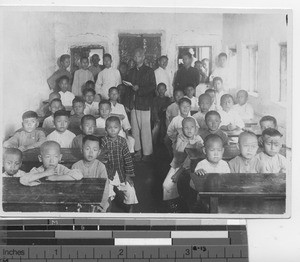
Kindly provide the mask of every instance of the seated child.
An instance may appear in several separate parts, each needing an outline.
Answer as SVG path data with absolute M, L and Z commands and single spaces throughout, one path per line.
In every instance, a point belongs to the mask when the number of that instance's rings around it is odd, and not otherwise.
M 70 119 L 70 115 L 69 111 L 61 110 L 58 111 L 54 113 L 54 120 L 55 130 L 47 136 L 47 140 L 49 141 L 49 140 L 57 142 L 62 148 L 71 148 L 72 142 L 75 137 L 75 134 L 68 130 L 67 131 L 70 122 L 69 117 Z
M 203 145 L 203 141 L 201 137 L 197 135 L 198 131 L 194 117 L 187 117 L 182 120 L 182 129 L 183 133 L 177 137 L 177 138 L 174 150 L 174 155 L 173 159 L 171 163 L 171 167 L 164 181 L 163 186 L 163 200 L 168 200 L 175 199 L 179 196 L 177 188 L 177 184 L 178 178 L 184 169 L 188 169 L 190 166 L 190 160 L 185 152 L 185 148 L 196 148 L 200 150 Z
M 51 92 L 49 95 L 49 99 L 45 101 L 43 101 L 41 106 L 37 111 L 38 116 L 41 117 L 47 117 L 51 115 L 51 111 L 49 110 L 49 106 L 50 102 L 54 99 L 60 99 L 61 97 L 59 93 L 57 92 Z
M 22 151 L 23 151 L 34 148 L 40 147 L 41 144 L 46 141 L 46 137 L 44 132 L 42 130 L 38 129 L 37 128 L 39 124 L 38 121 L 38 116 L 36 112 L 32 111 L 26 111 L 22 116 L 22 128 L 15 132 L 13 136 L 3 143 L 3 147 L 6 148 L 17 148 Z
M 225 94 L 223 85 L 223 81 L 221 77 L 214 77 L 213 80 L 212 84 L 215 91 L 216 100 L 216 104 L 217 110 L 221 110 L 221 97 Z
M 106 118 L 105 128 L 107 132 L 107 136 L 104 137 L 101 144 L 102 148 L 108 150 L 108 161 L 106 165 L 109 180 L 110 188 L 110 192 L 109 196 L 115 196 L 113 188 L 116 187 L 124 193 L 124 204 L 127 205 L 127 211 L 131 212 L 132 206 L 130 205 L 138 203 L 134 186 L 132 179 L 134 176 L 134 168 L 131 156 L 125 139 L 118 135 L 121 129 L 121 122 L 119 118 L 115 116 Z
M 87 88 L 83 90 L 83 96 L 85 101 L 85 105 L 84 114 L 87 115 L 98 115 L 99 102 L 93 101 L 95 100 L 95 96 L 96 94 L 95 89 L 91 88 Z
M 211 134 L 205 138 L 203 150 L 207 158 L 203 160 L 198 163 L 195 169 L 195 174 L 200 176 L 205 175 L 208 173 L 230 173 L 230 169 L 227 162 L 223 160 L 222 159 L 224 151 L 223 142 L 221 138 L 217 135 L 213 134 Z M 195 188 L 193 181 L 191 179 L 190 185 L 194 190 Z
M 80 130 L 81 128 L 82 134 L 77 135 L 73 140 L 72 143 L 72 148 L 82 148 L 83 137 L 87 135 L 93 135 L 95 131 L 96 125 L 96 118 L 92 115 L 84 115 L 81 119 Z
M 178 89 L 179 90 L 174 90 L 174 96 L 173 94 L 174 100 L 174 102 L 170 105 L 167 107 L 166 114 L 166 126 L 168 129 L 168 127 L 171 122 L 173 118 L 179 115 L 179 108 L 178 103 L 180 99 L 184 97 L 184 95 L 183 91 Z
M 23 159 L 22 151 L 16 148 L 8 148 L 4 150 L 3 159 L 3 166 L 4 170 L 3 177 L 20 177 L 26 175 L 26 174 L 24 171 L 20 170 L 20 168 L 22 164 L 22 157 Z
M 62 104 L 66 107 L 70 107 L 72 106 L 72 102 L 75 97 L 75 95 L 69 91 L 68 91 L 70 88 L 70 81 L 68 77 L 66 76 L 62 76 L 59 80 L 58 84 L 59 88 L 59 93 L 61 97 Z
M 72 104 L 74 114 L 71 117 L 70 115 L 70 120 L 69 129 L 78 129 L 80 128 L 81 120 L 84 115 L 85 103 L 82 97 L 79 97 L 77 96 L 73 99 Z
M 84 178 L 105 178 L 106 182 L 103 194 L 101 203 L 100 204 L 101 212 L 105 212 L 109 206 L 109 186 L 106 168 L 104 164 L 100 162 L 97 158 L 101 154 L 100 143 L 99 138 L 91 135 L 86 135 L 83 139 L 82 143 L 82 147 L 83 159 L 77 162 L 72 166 L 72 170 L 75 169 L 80 170 Z
M 205 122 L 205 117 L 206 113 L 210 110 L 212 104 L 212 100 L 210 96 L 207 94 L 203 94 L 199 96 L 198 102 L 199 108 L 197 113 L 193 115 L 199 125 L 200 129 L 207 129 L 207 126 Z
M 233 105 L 234 103 L 233 98 L 230 94 L 226 94 L 221 97 L 221 104 L 222 110 L 219 111 L 221 118 L 221 129 L 227 131 L 237 130 L 241 129 L 245 126 L 243 121 L 239 115 L 234 109 L 233 111 Z
M 45 119 L 44 119 L 42 127 L 45 129 L 48 129 L 55 128 L 54 121 L 54 117 L 53 117 L 55 112 L 63 109 L 63 107 L 62 103 L 60 99 L 54 99 L 50 102 L 49 107 L 50 112 L 51 110 L 51 115 Z
M 277 122 L 276 118 L 272 116 L 268 115 L 262 117 L 259 122 L 261 130 L 262 133 L 265 129 L 270 128 L 278 129 Z M 263 147 L 263 140 L 261 135 L 258 140 L 259 142 L 259 146 L 262 147 Z
M 216 91 L 214 89 L 210 88 L 206 90 L 205 93 L 206 94 L 210 95 L 210 96 L 212 100 L 212 104 L 209 110 L 209 111 L 213 110 L 216 111 L 217 109 L 216 93 Z
M 171 99 L 165 95 L 167 88 L 165 83 L 159 83 L 157 86 L 157 90 L 158 96 L 156 96 L 153 100 L 152 108 L 151 109 L 151 119 L 153 128 L 152 129 L 152 138 L 153 144 L 156 144 L 157 142 L 158 137 L 163 138 L 166 134 L 166 126 L 165 122 L 166 114 L 167 107 L 171 104 Z
M 263 144 L 263 152 L 259 153 L 257 156 L 260 162 L 259 168 L 259 172 L 264 173 L 285 173 L 286 169 L 287 161 L 285 157 L 279 153 L 280 150 L 282 146 L 282 140 L 281 142 L 282 135 L 279 131 L 273 128 L 269 128 L 264 130 L 262 134 Z
M 207 129 L 201 129 L 200 128 L 199 133 L 203 140 L 205 140 L 206 137 L 211 134 L 215 134 L 221 137 L 222 140 L 224 145 L 228 145 L 229 143 L 228 135 L 219 128 L 221 122 L 221 118 L 219 113 L 216 111 L 210 111 L 206 113 L 205 118 Z
M 192 86 L 187 86 L 185 89 L 185 96 L 183 97 L 189 98 L 191 101 L 191 111 L 198 111 L 198 99 L 199 98 L 195 97 L 195 88 Z
M 107 118 L 111 116 L 111 102 L 107 100 L 102 100 L 99 104 L 99 114 L 100 114 L 99 118 L 96 119 L 96 124 L 97 128 L 104 128 L 106 127 L 105 123 L 107 119 Z M 119 134 L 119 136 L 123 137 L 126 140 L 130 153 L 134 153 L 134 138 L 131 136 L 126 134 L 122 128 L 121 127 Z M 116 116 L 116 117 L 120 118 L 117 116 Z M 122 121 L 121 124 L 122 126 Z
M 37 157 L 42 164 L 43 165 L 37 168 L 35 166 L 27 175 L 20 178 L 20 182 L 25 185 L 29 185 L 33 182 L 37 183 L 34 185 L 41 184 L 40 179 L 46 177 L 47 180 L 54 181 L 82 180 L 83 175 L 80 170 L 76 169 L 71 170 L 64 166 L 58 163 L 61 161 L 62 155 L 60 151 L 61 149 L 60 145 L 54 141 L 46 141 L 41 145 L 40 150 L 40 155 Z
M 252 106 L 247 102 L 248 98 L 248 92 L 245 90 L 239 90 L 237 93 L 237 104 L 234 105 L 234 111 L 235 109 L 244 122 L 248 122 L 254 118 L 254 111 Z
M 238 142 L 238 146 L 241 154 L 228 162 L 232 174 L 233 173 L 258 173 L 259 171 L 259 161 L 256 155 L 258 148 L 258 141 L 257 137 L 254 133 L 249 131 L 244 131 L 246 132 L 242 132 L 239 136 Z
M 84 89 L 89 89 L 91 88 L 95 90 L 95 82 L 94 82 L 90 80 L 85 83 L 83 91 L 82 91 L 83 93 Z M 95 97 L 94 101 L 99 103 L 100 101 L 101 100 L 99 95 L 95 95 Z M 94 78 L 97 78 L 98 74 L 97 76 Z

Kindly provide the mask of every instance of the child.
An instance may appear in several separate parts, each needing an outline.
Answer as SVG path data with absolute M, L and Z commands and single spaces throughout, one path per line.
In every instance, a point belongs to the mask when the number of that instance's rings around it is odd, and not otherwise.
M 55 128 L 54 121 L 54 117 L 53 117 L 55 112 L 59 110 L 62 110 L 63 106 L 61 100 L 59 99 L 53 99 L 50 103 L 49 105 L 49 109 L 51 113 L 52 114 L 48 117 L 44 119 L 42 127 L 45 129 L 48 129 Z
M 210 109 L 209 110 L 209 111 L 213 110 L 216 111 L 217 109 L 216 95 L 216 91 L 214 89 L 210 88 L 206 90 L 205 93 L 206 94 L 210 95 L 210 96 L 212 100 L 212 105 Z
M 132 179 L 134 176 L 134 168 L 129 150 L 125 139 L 118 135 L 121 129 L 121 123 L 119 117 L 113 116 L 106 119 L 105 128 L 107 132 L 107 136 L 102 139 L 102 148 L 109 150 L 108 151 L 108 161 L 106 165 L 109 180 L 110 188 L 110 195 L 115 196 L 113 188 L 116 187 L 124 193 L 124 203 L 127 207 L 127 211 L 131 212 L 132 208 L 131 204 L 137 204 L 138 202 L 135 191 L 134 185 Z
M 105 68 L 98 74 L 98 78 L 96 84 L 96 93 L 101 95 L 101 99 L 108 99 L 108 92 L 110 87 L 117 86 L 121 84 L 121 76 L 119 70 L 116 69 L 111 67 L 112 62 L 112 58 L 110 54 L 104 54 L 103 57 L 103 61 Z
M 97 118 L 96 123 L 97 128 L 105 128 L 105 123 L 107 118 L 111 116 L 112 116 L 111 111 L 111 102 L 107 100 L 102 100 L 99 104 L 99 112 L 100 116 L 101 117 Z M 119 135 L 124 138 L 125 138 L 129 149 L 130 153 L 134 153 L 134 142 L 135 144 L 134 138 L 128 135 L 128 129 L 127 131 L 127 135 L 121 127 Z
M 90 114 L 91 115 L 98 115 L 99 105 L 99 103 L 94 101 L 96 93 L 94 89 L 90 88 L 85 88 L 83 91 L 83 96 L 85 101 L 85 105 L 84 114 L 86 115 Z
M 103 66 L 99 65 L 100 59 L 98 54 L 93 54 L 90 59 L 91 66 L 88 69 L 92 72 L 94 79 L 94 81 L 97 81 L 97 78 L 100 71 L 101 73 L 102 68 L 102 67 Z
M 102 212 L 106 212 L 109 205 L 109 186 L 106 168 L 104 164 L 100 162 L 97 158 L 101 154 L 100 143 L 99 138 L 91 135 L 86 135 L 82 141 L 82 148 L 81 148 L 83 156 L 83 160 L 79 161 L 72 165 L 72 170 L 75 169 L 80 170 L 84 178 L 105 178 L 106 182 L 100 206 Z
M 216 106 L 219 111 L 221 108 L 221 101 L 220 101 L 222 96 L 225 94 L 223 86 L 223 81 L 221 77 L 215 77 L 214 79 L 213 77 L 213 81 L 212 84 L 215 91 L 216 101 Z
M 70 117 L 70 121 L 69 128 L 73 130 L 74 129 L 79 129 L 81 123 L 81 119 L 84 115 L 85 105 L 85 103 L 82 97 L 79 97 L 77 96 L 73 99 L 72 104 L 74 114 Z
M 268 116 L 263 116 L 260 120 L 259 122 L 262 133 L 265 129 L 269 128 L 278 129 L 277 122 L 276 118 L 272 116 L 266 115 Z
M 25 185 L 27 185 L 33 182 L 37 182 L 35 185 L 41 184 L 40 179 L 46 177 L 47 180 L 54 181 L 82 180 L 83 175 L 80 170 L 76 169 L 71 170 L 64 166 L 58 163 L 61 161 L 62 155 L 60 151 L 61 149 L 60 145 L 54 141 L 46 141 L 41 145 L 40 150 L 40 155 L 37 157 L 42 164 L 43 165 L 37 168 L 36 167 L 32 168 L 29 174 L 20 178 L 20 182 Z
M 40 147 L 41 144 L 46 141 L 45 133 L 41 130 L 37 129 L 39 123 L 38 120 L 38 116 L 36 112 L 32 111 L 26 111 L 22 116 L 22 128 L 15 133 L 12 137 L 3 143 L 3 147 L 6 148 L 17 148 L 22 151 L 25 151 L 29 149 Z
M 71 114 L 67 111 L 63 110 L 60 110 L 54 113 L 54 120 L 55 130 L 47 136 L 47 140 L 49 141 L 50 140 L 55 141 L 63 148 L 71 148 L 72 142 L 75 137 L 75 134 L 68 130 L 67 129 L 69 125 L 70 121 L 69 119 Z
M 96 118 L 92 115 L 84 115 L 81 119 L 80 130 L 81 128 L 82 134 L 77 135 L 73 140 L 72 143 L 72 148 L 82 148 L 82 144 L 83 138 L 85 135 L 93 135 L 95 131 L 96 125 Z
M 62 76 L 59 80 L 58 84 L 59 86 L 59 93 L 61 97 L 62 104 L 66 107 L 70 107 L 72 106 L 72 102 L 75 97 L 75 95 L 69 91 L 69 85 L 70 87 L 69 78 L 66 76 Z
M 171 83 L 171 79 L 170 72 L 166 69 L 168 64 L 168 57 L 164 55 L 158 58 L 158 66 L 159 66 L 154 72 L 155 74 L 156 84 L 163 83 L 166 85 L 166 96 L 171 98 L 173 94 L 173 87 Z
M 238 104 L 234 105 L 234 110 L 237 111 L 237 112 L 244 122 L 248 122 L 252 120 L 254 117 L 254 111 L 252 106 L 247 102 L 248 98 L 248 92 L 245 90 L 239 90 L 237 94 L 237 103 Z
M 210 111 L 206 113 L 205 118 L 205 124 L 206 122 L 207 129 L 201 129 L 200 128 L 199 133 L 203 140 L 205 140 L 205 139 L 208 135 L 213 134 L 220 136 L 223 141 L 224 146 L 229 144 L 229 140 L 227 134 L 221 130 L 219 128 L 221 122 L 221 118 L 219 113 L 216 111 Z
M 282 146 L 282 140 L 281 142 L 282 135 L 279 131 L 273 128 L 269 128 L 264 130 L 262 134 L 263 144 L 263 152 L 259 153 L 257 156 L 260 162 L 259 168 L 259 172 L 264 173 L 285 173 L 286 171 L 286 167 L 287 163 L 286 158 L 279 153 L 280 150 Z
M 163 186 L 163 200 L 173 200 L 179 197 L 177 188 L 177 184 L 178 178 L 184 169 L 188 169 L 190 166 L 190 161 L 185 152 L 185 148 L 196 148 L 200 150 L 203 145 L 203 141 L 198 134 L 197 136 L 198 130 L 195 119 L 191 117 L 187 117 L 182 120 L 182 125 L 183 133 L 177 137 L 176 143 L 174 151 L 174 155 L 173 159 L 171 163 L 171 167 L 164 181 Z M 170 202 L 170 208 L 174 204 Z
M 210 110 L 212 104 L 212 100 L 210 96 L 207 94 L 203 94 L 199 96 L 198 102 L 199 108 L 197 113 L 193 115 L 201 129 L 207 129 L 207 126 L 205 121 L 205 117 L 206 113 Z
M 221 129 L 224 130 L 228 131 L 237 130 L 244 128 L 244 122 L 235 110 L 233 110 L 233 105 L 234 103 L 233 98 L 230 94 L 226 94 L 221 97 L 221 104 L 222 110 L 219 111 L 221 118 Z
M 252 132 L 246 131 L 247 132 L 243 132 L 239 135 L 238 146 L 240 151 L 240 155 L 229 161 L 229 166 L 232 173 L 258 173 L 259 171 L 259 160 L 256 156 L 257 151 L 258 147 L 258 140 L 256 135 Z
M 89 80 L 93 81 L 94 79 L 93 74 L 88 70 L 89 62 L 88 58 L 86 57 L 82 57 L 80 60 L 81 65 L 81 69 L 75 71 L 73 84 L 72 87 L 72 93 L 76 96 L 82 96 L 82 89 L 84 84 Z
M 157 86 L 157 90 L 158 96 L 153 99 L 153 101 L 151 113 L 151 118 L 153 125 L 152 134 L 152 138 L 153 144 L 156 144 L 159 135 L 161 139 L 162 138 L 166 135 L 166 123 L 165 125 L 166 113 L 167 107 L 171 104 L 171 100 L 170 97 L 165 96 L 165 94 L 167 90 L 166 84 L 164 83 L 159 83 Z
M 185 97 L 189 98 L 191 101 L 191 111 L 198 111 L 198 98 L 197 98 L 193 95 L 195 95 L 195 88 L 192 86 L 187 86 L 185 89 Z
M 51 115 L 51 111 L 49 109 L 49 105 L 53 99 L 60 99 L 61 97 L 59 93 L 57 92 L 51 92 L 49 95 L 49 99 L 45 101 L 43 101 L 41 106 L 37 111 L 38 117 L 43 117 L 41 118 L 47 117 Z
M 5 172 L 2 174 L 4 178 L 5 177 L 20 177 L 26 175 L 26 174 L 24 171 L 20 170 L 20 168 L 22 164 L 22 157 L 23 159 L 22 153 L 19 149 L 15 148 L 8 148 L 4 150 L 3 159 L 3 167 Z
M 173 118 L 179 115 L 179 108 L 178 104 L 180 99 L 184 97 L 184 94 L 182 90 L 178 89 L 179 90 L 175 90 L 174 93 L 173 98 L 174 96 L 174 102 L 170 105 L 167 107 L 166 114 L 166 126 L 168 129 L 168 127 L 171 122 Z

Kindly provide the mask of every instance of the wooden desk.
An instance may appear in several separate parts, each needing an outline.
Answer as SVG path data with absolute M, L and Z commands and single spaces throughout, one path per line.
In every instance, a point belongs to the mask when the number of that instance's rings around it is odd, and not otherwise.
M 100 137 L 104 137 L 106 134 L 106 132 L 104 128 L 95 128 L 95 132 L 94 135 Z M 72 132 L 76 135 L 78 135 L 82 133 L 82 132 L 79 127 L 77 128 L 67 129 Z M 46 136 L 48 135 L 56 129 L 54 128 L 49 128 L 47 129 L 41 129 L 45 132 Z
M 270 213 L 269 209 L 264 205 L 264 201 L 268 201 L 269 205 L 274 201 L 279 201 L 280 208 L 276 211 L 283 214 L 285 210 L 286 188 L 286 174 L 208 174 L 204 176 L 199 176 L 191 172 L 191 178 L 195 185 L 196 191 L 198 191 L 198 201 L 208 196 L 209 200 L 209 208 L 211 213 L 219 213 L 219 201 L 230 196 L 233 201 L 238 200 L 242 206 L 245 200 L 252 201 L 252 210 L 256 213 Z M 229 205 L 229 213 L 237 213 L 238 211 L 234 205 Z M 243 213 L 243 208 L 241 208 L 241 213 Z M 249 211 L 245 212 L 249 214 Z
M 93 206 L 99 205 L 102 199 L 104 188 L 105 187 L 106 179 L 100 178 L 85 178 L 80 181 L 49 181 L 43 180 L 40 185 L 31 187 L 23 185 L 19 183 L 19 178 L 4 178 L 3 179 L 3 210 L 7 212 L 93 212 Z

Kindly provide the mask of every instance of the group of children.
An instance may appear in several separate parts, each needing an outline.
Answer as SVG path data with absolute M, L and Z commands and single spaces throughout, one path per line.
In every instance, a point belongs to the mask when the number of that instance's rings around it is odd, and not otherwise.
M 104 212 L 110 211 L 110 204 L 115 196 L 115 188 L 124 192 L 125 211 L 132 212 L 132 205 L 138 202 L 132 178 L 135 176 L 132 157 L 135 142 L 130 132 L 131 128 L 127 108 L 120 102 L 122 89 L 120 72 L 111 67 L 112 56 L 106 53 L 103 58 L 105 68 L 95 76 L 89 69 L 89 60 L 81 57 L 81 68 L 71 77 L 64 73 L 70 64 L 70 57 L 64 54 L 60 60 L 62 68 L 47 80 L 53 87 L 48 100 L 37 112 L 27 110 L 22 117 L 22 128 L 18 130 L 3 144 L 4 152 L 3 160 L 4 176 L 20 177 L 22 185 L 33 186 L 39 185 L 41 179 L 53 180 L 79 180 L 83 178 L 107 178 L 100 209 Z M 163 183 L 163 200 L 171 201 L 179 197 L 177 182 L 183 171 L 190 168 L 190 160 L 185 151 L 186 148 L 193 148 L 205 154 L 205 159 L 199 162 L 195 169 L 195 174 L 202 175 L 209 173 L 278 173 L 286 171 L 286 158 L 279 153 L 282 146 L 281 134 L 277 129 L 276 119 L 270 115 L 260 118 L 261 138 L 250 131 L 244 131 L 245 123 L 254 119 L 254 110 L 248 102 L 248 93 L 244 90 L 239 90 L 235 98 L 224 91 L 222 78 L 215 76 L 211 85 L 200 91 L 195 86 L 186 86 L 184 90 L 175 89 L 172 97 L 167 96 L 167 83 L 158 83 L 151 111 L 153 146 L 165 145 L 172 157 L 171 167 Z M 222 160 L 225 146 L 230 143 L 226 131 L 241 130 L 238 140 L 240 155 L 227 162 Z M 20 170 L 22 163 L 22 152 L 33 148 L 40 148 L 39 161 L 43 164 L 27 173 Z M 60 148 L 79 148 L 82 152 L 82 158 L 69 169 L 59 163 L 62 157 Z M 106 151 L 108 160 L 105 165 L 98 159 L 102 149 Z M 97 129 L 105 130 L 105 136 L 100 139 L 96 134 Z M 39 118 L 44 118 L 42 128 L 39 128 Z M 81 134 L 75 135 L 72 130 L 79 130 Z M 191 179 L 190 188 L 195 189 Z M 45 131 L 52 131 L 47 136 Z M 194 93 L 200 94 L 197 98 Z M 260 146 L 261 152 L 257 153 Z

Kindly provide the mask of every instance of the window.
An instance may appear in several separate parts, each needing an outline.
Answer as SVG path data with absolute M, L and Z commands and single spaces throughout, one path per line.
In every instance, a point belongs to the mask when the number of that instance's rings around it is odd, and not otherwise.
M 247 57 L 246 64 L 246 82 L 248 86 L 246 90 L 251 93 L 257 93 L 258 91 L 258 46 L 256 45 L 248 45 L 246 48 L 246 53 Z
M 281 44 L 280 45 L 280 60 L 279 73 L 280 71 L 279 78 L 280 83 L 279 86 L 279 102 L 286 102 L 287 96 L 287 44 L 285 43 Z

